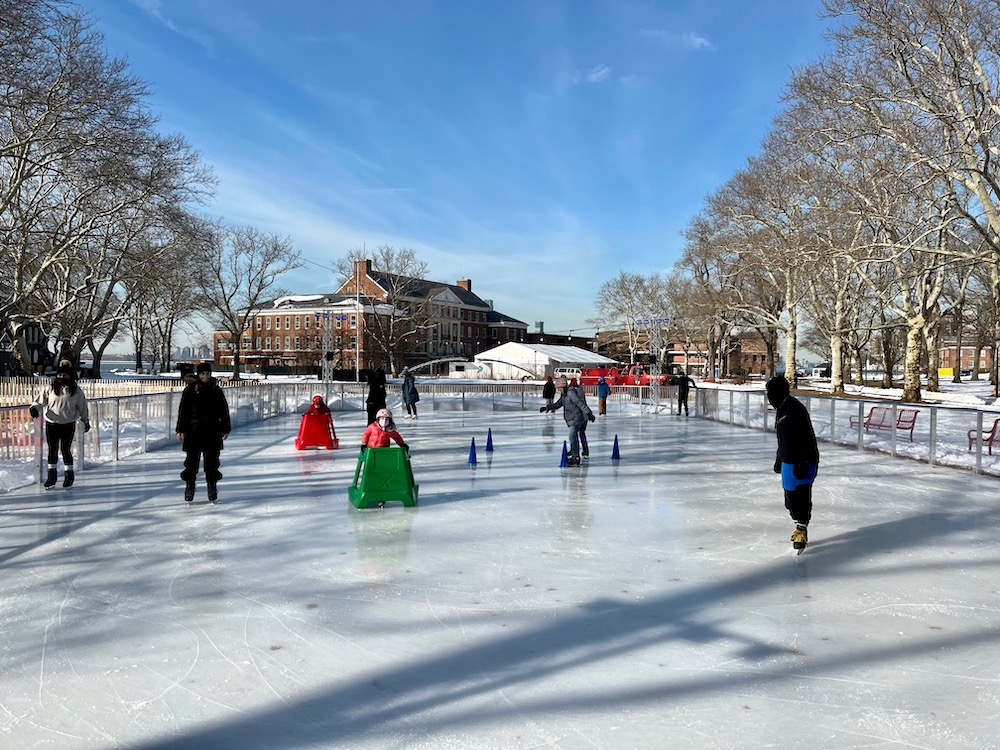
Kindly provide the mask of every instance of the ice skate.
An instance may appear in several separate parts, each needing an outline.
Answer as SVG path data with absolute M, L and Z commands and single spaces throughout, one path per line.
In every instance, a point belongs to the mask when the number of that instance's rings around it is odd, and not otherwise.
M 73 468 L 66 468 L 64 475 L 64 480 L 62 486 L 65 488 L 69 488 L 74 484 L 75 474 Z
M 581 457 L 573 455 L 569 455 L 567 458 L 567 466 L 581 466 Z
M 807 527 L 801 524 L 797 524 L 791 535 L 791 541 L 794 549 L 800 551 L 804 549 L 808 542 Z
M 189 503 L 193 501 L 195 493 L 195 482 L 187 482 L 185 486 L 184 496 L 184 500 Z
M 207 493 L 209 502 L 213 503 L 217 502 L 218 498 L 218 494 L 217 483 L 207 483 Z
M 49 468 L 47 472 L 46 478 L 43 484 L 44 488 L 48 489 L 52 487 L 56 484 L 57 480 L 57 470 L 54 468 Z

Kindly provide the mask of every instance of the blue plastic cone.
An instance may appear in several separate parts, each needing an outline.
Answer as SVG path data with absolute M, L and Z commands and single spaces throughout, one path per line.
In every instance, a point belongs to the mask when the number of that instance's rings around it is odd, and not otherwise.
M 564 440 L 563 447 L 559 467 L 563 468 L 568 466 L 568 455 L 567 444 Z
M 476 465 L 477 462 L 475 440 L 473 436 L 471 442 L 468 460 L 468 465 Z
M 611 456 L 611 460 L 620 460 L 619 444 L 617 435 L 616 433 L 614 440 L 613 448 Z
M 489 428 L 485 450 L 488 452 L 492 452 L 494 450 L 493 445 L 492 439 L 491 428 Z

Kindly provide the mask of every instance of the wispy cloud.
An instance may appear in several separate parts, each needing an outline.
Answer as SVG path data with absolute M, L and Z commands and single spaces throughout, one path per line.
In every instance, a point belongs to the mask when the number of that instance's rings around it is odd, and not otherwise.
M 641 37 L 654 40 L 666 47 L 676 49 L 701 50 L 714 50 L 715 48 L 707 36 L 693 31 L 680 32 L 655 28 L 643 28 L 639 33 Z
M 599 83 L 604 81 L 611 75 L 611 68 L 606 65 L 602 64 L 589 69 L 586 74 L 586 81 L 589 83 Z
M 173 20 L 166 15 L 163 0 L 129 0 L 130 3 L 156 20 L 172 32 L 190 40 L 207 50 L 211 51 L 213 47 L 212 40 L 205 35 L 181 29 Z

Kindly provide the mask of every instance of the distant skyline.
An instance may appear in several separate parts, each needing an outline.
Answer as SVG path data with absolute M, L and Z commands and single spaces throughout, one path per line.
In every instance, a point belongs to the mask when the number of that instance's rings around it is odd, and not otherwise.
M 127 58 L 133 73 L 149 84 L 151 109 L 160 116 L 163 131 L 182 133 L 221 180 L 206 214 L 290 237 L 308 263 L 281 280 L 293 294 L 332 292 L 340 284 L 331 267 L 351 249 L 384 245 L 412 248 L 429 266 L 428 278 L 449 283 L 469 277 L 478 296 L 493 300 L 497 310 L 552 333 L 587 332 L 598 287 L 621 272 L 667 272 L 683 252 L 682 231 L 704 200 L 755 153 L 768 128 L 792 69 L 812 61 L 828 48 L 814 0 L 671 0 L 655 1 L 517 0 L 490 3 L 461 0 L 303 0 L 277 4 L 256 0 L 80 0 L 112 54 Z

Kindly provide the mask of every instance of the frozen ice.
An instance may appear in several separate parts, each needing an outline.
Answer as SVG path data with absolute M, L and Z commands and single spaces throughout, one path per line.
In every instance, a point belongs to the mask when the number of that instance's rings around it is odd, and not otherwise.
M 166 449 L 81 471 L 72 490 L 25 488 L 2 495 L 0 748 L 504 748 L 996 748 L 1000 743 L 1000 559 L 998 479 L 824 443 L 808 550 L 795 557 L 778 478 L 772 471 L 775 435 L 699 419 L 611 413 L 588 428 L 591 457 L 581 468 L 558 468 L 566 428 L 559 413 L 444 409 L 399 422 L 420 488 L 418 507 L 357 510 L 347 501 L 364 414 L 335 414 L 339 451 L 295 451 L 297 414 L 238 428 L 225 444 L 219 506 L 209 505 L 201 482 L 193 505 L 182 501 L 181 449 Z M 477 440 L 478 464 L 467 464 L 472 437 Z M 609 459 L 617 435 L 622 460 Z M 495 450 L 484 452 L 488 430 Z

